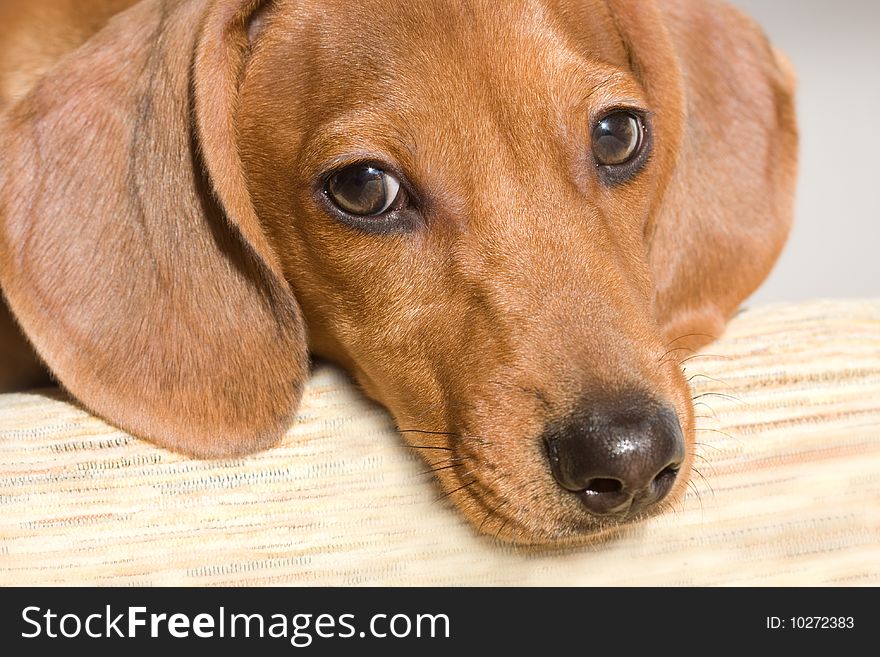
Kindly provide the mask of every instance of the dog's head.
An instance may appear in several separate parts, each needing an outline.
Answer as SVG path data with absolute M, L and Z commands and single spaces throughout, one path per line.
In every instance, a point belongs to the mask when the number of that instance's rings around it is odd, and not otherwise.
M 765 278 L 789 231 L 796 146 L 790 76 L 754 25 L 733 10 L 713 2 L 612 0 L 444 2 L 190 0 L 173 8 L 148 0 L 128 11 L 59 65 L 4 118 L 0 208 L 3 290 L 24 329 L 63 385 L 92 409 L 135 434 L 196 455 L 221 456 L 268 447 L 290 423 L 307 371 L 307 351 L 345 364 L 368 394 L 390 408 L 406 440 L 425 455 L 451 499 L 483 530 L 522 542 L 553 543 L 595 537 L 674 498 L 688 478 L 694 433 L 692 403 L 678 356 L 718 335 L 738 304 Z

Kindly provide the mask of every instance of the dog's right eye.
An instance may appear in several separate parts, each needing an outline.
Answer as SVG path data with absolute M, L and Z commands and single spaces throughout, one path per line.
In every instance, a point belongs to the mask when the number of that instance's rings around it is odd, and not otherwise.
M 390 209 L 401 193 L 399 180 L 376 166 L 364 164 L 354 164 L 346 167 L 332 174 L 327 181 L 325 193 L 334 205 L 343 212 L 358 216 L 378 216 Z

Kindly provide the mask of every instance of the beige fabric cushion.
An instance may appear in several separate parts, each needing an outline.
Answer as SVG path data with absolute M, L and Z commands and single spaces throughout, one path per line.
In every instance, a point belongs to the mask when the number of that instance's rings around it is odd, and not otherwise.
M 87 414 L 54 390 L 0 396 L 0 584 L 259 585 L 263 584 L 532 585 L 880 584 L 880 300 L 773 306 L 749 310 L 734 320 L 724 338 L 685 366 L 692 383 L 700 398 L 697 469 L 691 491 L 675 511 L 633 528 L 625 537 L 595 547 L 547 553 L 517 549 L 476 535 L 437 491 L 420 458 L 405 447 L 384 410 L 364 399 L 343 372 L 324 364 L 316 367 L 297 421 L 280 447 L 243 459 L 211 463 L 188 459 L 139 441 Z

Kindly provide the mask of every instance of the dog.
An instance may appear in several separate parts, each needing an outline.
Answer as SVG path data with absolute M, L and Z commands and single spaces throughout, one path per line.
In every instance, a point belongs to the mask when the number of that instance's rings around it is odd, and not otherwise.
M 273 447 L 292 423 L 313 356 L 344 365 L 368 395 L 388 408 L 405 440 L 430 462 L 442 490 L 478 530 L 518 544 L 554 546 L 597 541 L 668 507 L 683 494 L 694 455 L 694 404 L 679 361 L 721 334 L 725 324 L 768 274 L 787 238 L 792 217 L 797 145 L 793 69 L 749 18 L 716 0 L 360 0 L 88 0 L 12 0 L 0 28 L 0 282 L 7 307 L 0 313 L 3 385 L 7 390 L 55 379 L 86 408 L 134 435 L 202 459 L 238 456 Z

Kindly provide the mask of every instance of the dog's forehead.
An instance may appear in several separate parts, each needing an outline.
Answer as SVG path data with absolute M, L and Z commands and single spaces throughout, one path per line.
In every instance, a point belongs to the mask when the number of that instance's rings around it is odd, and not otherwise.
M 394 3 L 383 0 L 300 2 L 289 0 L 282 3 L 276 16 L 287 32 L 297 34 L 288 41 L 306 43 L 305 51 L 318 51 L 322 62 L 342 78 L 361 71 L 390 72 L 405 75 L 408 70 L 416 72 L 443 68 L 459 73 L 468 69 L 493 67 L 497 70 L 514 67 L 520 72 L 525 68 L 543 71 L 563 63 L 566 55 L 574 54 L 582 60 L 625 67 L 628 62 L 625 49 L 605 0 L 421 0 L 416 2 Z
M 478 145 L 498 153 L 491 140 L 508 138 L 526 153 L 534 146 L 527 137 L 556 132 L 569 116 L 584 117 L 590 103 L 601 104 L 603 95 L 612 102 L 640 104 L 643 94 L 628 70 L 625 50 L 605 2 L 588 0 L 574 2 L 526 0 L 427 0 L 403 4 L 369 0 L 355 4 L 344 0 L 325 0 L 321 3 L 281 4 L 275 30 L 268 30 L 265 49 L 276 52 L 272 69 L 287 78 L 285 100 L 298 107 L 301 127 L 325 140 L 324 156 L 383 146 L 396 151 L 400 142 L 413 149 L 443 151 L 467 145 L 468 156 L 453 159 L 487 162 L 475 149 Z M 431 135 L 437 136 L 433 149 L 428 141 Z

